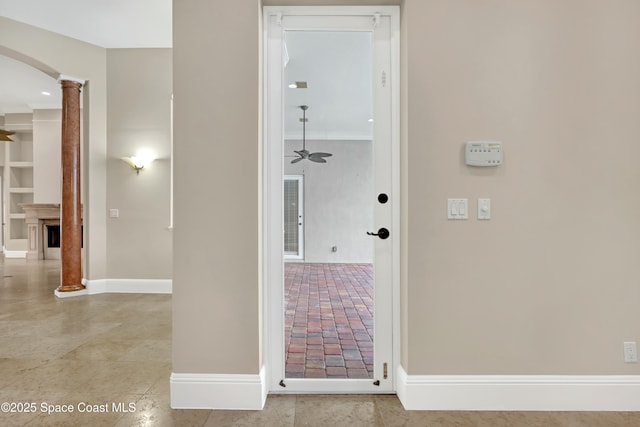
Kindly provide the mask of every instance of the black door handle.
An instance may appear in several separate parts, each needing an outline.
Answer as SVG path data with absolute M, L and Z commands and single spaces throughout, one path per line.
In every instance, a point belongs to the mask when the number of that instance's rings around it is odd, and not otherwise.
M 387 239 L 390 235 L 390 234 L 389 230 L 383 227 L 384 228 L 380 228 L 377 233 L 367 232 L 367 235 L 373 236 L 377 236 L 381 239 Z

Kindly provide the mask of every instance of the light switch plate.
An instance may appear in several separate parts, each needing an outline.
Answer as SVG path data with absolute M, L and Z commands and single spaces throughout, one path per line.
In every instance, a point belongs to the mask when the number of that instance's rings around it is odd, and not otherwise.
M 447 203 L 448 213 L 447 218 L 450 219 L 461 220 L 468 219 L 468 199 L 448 199 L 448 205 Z
M 491 217 L 491 199 L 485 198 L 479 198 L 477 208 L 477 218 L 480 220 L 489 220 Z
M 119 209 L 109 209 L 109 217 L 112 218 L 118 218 L 119 216 Z

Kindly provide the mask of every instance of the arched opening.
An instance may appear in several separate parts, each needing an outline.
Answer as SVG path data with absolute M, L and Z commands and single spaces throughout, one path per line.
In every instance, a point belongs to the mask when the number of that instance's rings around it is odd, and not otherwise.
M 79 92 L 75 92 L 71 98 L 75 97 L 71 104 L 68 92 L 63 91 L 68 79 L 49 66 L 36 59 L 4 47 L 0 50 L 4 55 L 0 57 L 6 77 L 1 81 L 3 98 L 0 102 L 1 124 L 9 136 L 0 148 L 2 152 L 0 167 L 2 171 L 2 249 L 6 258 L 26 258 L 30 260 L 62 259 L 62 286 L 68 281 L 68 270 L 75 269 L 73 290 L 82 290 L 82 248 L 80 170 L 81 121 Z M 63 254 L 47 237 L 50 230 L 61 227 Z M 73 147 L 73 162 L 65 161 L 69 156 L 69 146 Z M 72 226 L 63 224 L 72 217 L 76 217 Z M 74 250 L 69 250 L 69 242 L 73 242 Z M 82 83 L 75 83 L 80 88 Z
M 0 152 L 3 160 L 0 164 L 2 182 L 1 191 L 3 231 L 2 236 L 2 248 L 6 258 L 25 258 L 29 249 L 26 214 L 23 208 L 23 204 L 32 204 L 38 199 L 47 199 L 51 203 L 59 203 L 59 194 L 51 194 L 50 190 L 36 184 L 37 178 L 44 178 L 46 183 L 59 181 L 59 160 L 56 168 L 53 164 L 59 156 L 59 150 L 49 149 L 49 145 L 60 146 L 60 124 L 61 94 L 55 70 L 36 60 L 4 47 L 0 59 L 5 78 L 0 82 L 3 98 L 0 102 L 0 114 L 4 130 L 14 134 L 0 144 Z M 36 170 L 33 165 L 40 163 L 40 156 L 46 154 L 46 161 Z M 34 134 L 39 136 L 40 144 L 34 149 Z M 35 192 L 36 186 L 41 193 L 36 199 Z M 40 153 L 45 143 L 47 153 Z M 53 122 L 55 112 L 57 110 L 58 120 Z

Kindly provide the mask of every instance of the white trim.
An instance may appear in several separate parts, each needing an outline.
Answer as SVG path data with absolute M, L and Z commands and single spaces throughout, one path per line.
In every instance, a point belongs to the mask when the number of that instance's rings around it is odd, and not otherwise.
M 204 374 L 182 373 L 172 373 L 170 379 L 171 409 L 215 409 L 238 410 L 263 410 L 267 395 L 267 386 L 265 378 L 265 371 L 264 366 L 259 374 Z
M 26 260 L 27 251 L 8 250 L 3 245 L 3 253 L 5 258 L 11 258 L 16 259 L 25 258 Z
M 168 230 L 172 230 L 174 222 L 174 96 L 172 93 L 170 100 L 170 202 L 169 223 Z
M 141 293 L 164 294 L 168 294 L 172 293 L 172 280 L 168 279 L 101 279 L 97 280 L 83 280 L 89 295 L 105 293 Z
M 283 44 L 282 32 L 274 30 L 269 22 L 275 18 L 277 26 L 281 24 L 282 14 L 277 10 L 272 11 L 264 6 L 263 11 L 263 85 L 263 169 L 262 183 L 263 187 L 263 243 L 262 254 L 263 282 L 263 310 L 262 351 L 265 356 L 264 360 L 268 369 L 269 389 L 277 391 L 277 384 L 283 377 L 284 366 L 277 370 L 276 364 L 280 364 L 284 347 L 284 334 L 273 334 L 270 330 L 283 323 L 282 294 L 270 283 L 280 283 L 284 275 L 282 259 L 282 233 L 279 237 L 274 231 L 282 228 L 283 217 L 281 214 L 283 206 L 283 198 L 282 191 L 274 190 L 282 186 L 282 177 L 284 166 L 282 149 L 270 149 L 268 141 L 281 139 L 281 132 L 269 124 L 274 120 L 271 116 L 282 117 L 283 96 L 281 74 L 272 72 L 283 64 L 284 49 L 279 49 Z M 274 84 L 279 87 L 274 90 Z
M 66 298 L 87 295 L 93 295 L 105 293 L 135 293 L 158 294 L 172 294 L 172 280 L 168 279 L 105 279 L 91 280 L 83 279 L 82 282 L 86 289 L 82 290 L 69 292 L 59 292 L 55 289 L 54 294 L 59 298 Z
M 263 6 L 263 14 L 265 17 L 269 15 L 278 15 L 280 20 L 285 17 L 290 15 L 297 16 L 360 16 L 371 17 L 371 28 L 374 29 L 374 18 L 376 14 L 385 15 L 394 15 L 399 13 L 399 7 L 395 5 L 388 5 L 384 6 Z M 277 22 L 280 26 L 280 21 Z
M 374 394 L 390 394 L 389 390 L 380 387 L 373 384 L 373 379 L 332 379 L 324 378 L 313 382 L 303 378 L 286 378 L 283 380 L 286 387 L 279 387 L 270 392 L 274 394 Z
M 400 101 L 401 83 L 400 79 L 401 71 L 400 15 L 400 7 L 391 21 L 391 84 L 394 89 L 391 99 L 392 104 L 391 109 L 392 117 L 391 122 L 392 154 L 391 168 L 392 180 L 392 192 L 396 199 L 392 206 L 393 227 L 395 232 L 395 237 L 392 242 L 393 269 L 392 304 L 393 315 L 392 336 L 392 356 L 394 363 L 389 365 L 394 383 L 394 389 L 397 393 L 396 383 L 401 357 L 401 274 L 401 182 L 402 178 L 401 169 L 401 106 Z
M 392 245 L 392 255 L 390 276 L 388 281 L 392 287 L 386 300 L 392 300 L 388 312 L 392 320 L 384 323 L 384 327 L 392 328 L 390 332 L 391 348 L 383 345 L 384 340 L 376 339 L 376 363 L 373 376 L 383 382 L 376 392 L 394 392 L 395 361 L 400 353 L 399 336 L 400 326 L 400 259 L 399 255 L 400 245 L 400 208 L 399 103 L 399 36 L 399 6 L 365 6 L 359 7 L 341 6 L 281 7 L 263 7 L 264 54 L 263 73 L 264 78 L 263 137 L 263 238 L 263 352 L 268 369 L 270 391 L 279 393 L 284 391 L 277 383 L 284 377 L 283 334 L 272 332 L 283 330 L 282 301 L 282 291 L 269 284 L 283 283 L 282 226 L 282 182 L 283 160 L 282 148 L 275 144 L 270 146 L 267 142 L 283 140 L 281 119 L 282 111 L 282 71 L 283 51 L 282 45 L 284 26 L 289 30 L 343 30 L 347 27 L 373 30 L 376 12 L 389 18 L 389 43 L 391 67 L 386 73 L 391 84 L 390 105 L 384 105 L 388 110 L 381 114 L 391 114 L 391 128 L 386 136 L 391 142 L 391 179 L 390 188 L 384 192 L 393 191 L 391 209 L 381 220 L 391 228 L 393 238 L 383 243 Z M 308 392 L 328 392 L 325 387 L 326 379 L 293 381 L 285 392 L 295 391 Z M 321 27 L 310 24 L 314 16 L 331 16 L 333 20 Z M 382 377 L 382 361 L 389 363 L 389 375 L 385 381 Z M 361 17 L 355 26 L 349 17 Z M 282 26 L 271 25 L 280 22 L 282 17 Z M 369 386 L 361 392 L 371 392 Z M 342 386 L 334 391 L 344 391 Z M 374 63 L 374 70 L 381 65 Z M 383 209 L 376 205 L 377 210 Z
M 401 365 L 398 369 L 397 393 L 400 400 L 406 410 L 478 410 L 521 411 L 640 411 L 640 375 L 407 375 Z
M 87 289 L 84 289 L 76 291 L 64 292 L 60 292 L 56 289 L 55 291 L 54 289 L 54 295 L 59 298 L 64 298 L 75 297 L 79 296 L 88 295 L 89 293 Z

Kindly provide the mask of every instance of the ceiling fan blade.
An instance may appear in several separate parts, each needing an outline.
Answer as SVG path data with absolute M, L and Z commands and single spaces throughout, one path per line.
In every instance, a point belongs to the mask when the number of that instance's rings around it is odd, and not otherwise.
M 304 158 L 302 157 L 298 157 L 300 158 L 297 158 L 291 161 L 291 165 L 292 164 L 302 161 Z
M 310 156 L 308 159 L 313 162 L 320 163 L 327 163 L 327 161 L 323 158 L 319 158 L 315 157 L 315 158 Z
M 313 160 L 314 159 L 321 159 L 325 157 L 329 157 L 333 155 L 329 153 L 317 152 L 315 153 L 310 153 L 309 155 L 309 159 Z

